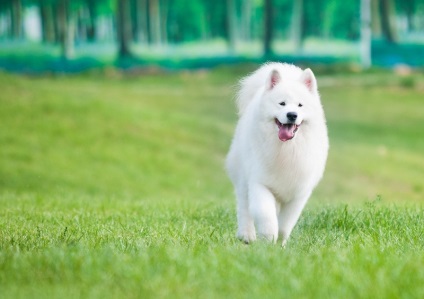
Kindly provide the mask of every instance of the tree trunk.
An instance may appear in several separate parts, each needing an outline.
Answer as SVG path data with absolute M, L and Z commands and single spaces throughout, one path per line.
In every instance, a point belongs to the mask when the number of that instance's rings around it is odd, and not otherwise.
M 150 23 L 150 31 L 151 39 L 152 43 L 156 45 L 160 45 L 161 41 L 161 32 L 160 13 L 160 9 L 159 0 L 151 0 L 149 1 Z
M 54 43 L 55 41 L 55 37 L 54 22 L 52 5 L 47 4 L 42 0 L 39 4 L 41 21 L 42 33 L 42 38 L 43 42 L 48 43 Z
M 61 46 L 62 58 L 67 59 L 71 58 L 73 55 L 73 47 L 74 29 L 75 23 L 74 25 L 74 20 L 71 19 L 69 12 L 69 0 L 60 0 L 58 4 L 57 12 L 58 32 L 60 44 Z
M 21 0 L 12 0 L 11 13 L 11 30 L 12 38 L 17 39 L 23 38 L 22 37 L 23 33 L 22 26 L 23 28 L 22 21 L 22 5 Z
M 74 48 L 75 50 L 74 44 L 76 29 L 76 21 L 75 17 L 69 10 L 69 4 L 68 7 L 68 25 L 66 29 L 66 42 L 65 47 L 66 57 L 71 59 L 74 55 Z
M 87 27 L 87 40 L 91 42 L 95 41 L 96 35 L 96 22 L 97 18 L 96 5 L 96 0 L 88 0 L 87 3 L 89 21 Z
M 148 42 L 147 33 L 148 28 L 147 27 L 147 0 L 135 0 L 135 14 L 134 21 L 133 36 L 135 41 L 143 43 L 147 43 Z
M 252 0 L 246 0 L 242 2 L 241 25 L 241 35 L 243 40 L 246 41 L 250 41 L 251 39 L 251 28 L 252 8 Z
M 86 19 L 88 15 L 88 9 L 84 8 L 80 9 L 79 9 L 76 15 L 77 20 L 76 23 L 76 29 L 75 38 L 80 41 L 86 41 L 88 40 L 89 30 L 89 24 L 86 23 Z
M 235 0 L 227 0 L 227 34 L 228 46 L 230 53 L 234 53 L 235 52 L 236 42 L 236 26 L 235 22 L 236 18 L 236 7 Z
M 272 0 L 265 0 L 264 7 L 264 58 L 268 58 L 273 55 L 272 47 L 273 31 L 273 5 Z
M 131 52 L 129 47 L 131 31 L 131 27 L 129 5 L 129 0 L 118 0 L 117 13 L 117 36 L 119 44 L 119 48 L 118 53 L 119 58 L 122 58 L 131 56 Z
M 371 65 L 371 5 L 370 0 L 361 0 L 360 14 L 361 18 L 361 63 L 364 68 L 369 68 Z
M 61 46 L 62 50 L 62 57 L 65 51 L 63 51 L 66 38 L 66 32 L 67 22 L 66 9 L 67 1 L 65 0 L 60 0 L 57 7 L 57 16 L 56 14 L 57 20 L 58 40 Z
M 162 0 L 161 11 L 161 15 L 160 19 L 161 23 L 161 39 L 162 43 L 166 45 L 168 40 L 168 34 L 167 36 L 168 30 L 167 31 L 168 23 L 167 25 L 168 19 L 168 0 Z
M 414 18 L 415 6 L 414 0 L 408 0 L 407 3 L 405 11 L 407 20 L 407 32 L 413 32 L 415 29 L 413 18 Z
M 209 17 L 207 12 L 207 8 L 206 8 L 204 3 L 203 3 L 201 19 L 201 37 L 202 41 L 206 41 L 206 40 L 210 39 L 211 35 L 210 28 L 208 22 Z
M 379 5 L 380 0 L 371 0 L 371 25 L 372 33 L 374 36 L 381 37 L 381 19 Z
M 305 22 L 304 9 L 304 0 L 294 0 L 293 3 L 293 9 L 291 27 L 292 38 L 294 46 L 294 49 L 296 53 L 301 53 L 303 48 L 304 34 L 305 30 L 304 29 Z
M 396 38 L 393 21 L 392 19 L 394 15 L 394 5 L 392 0 L 380 0 L 381 25 L 382 33 L 384 38 L 390 43 L 394 43 L 396 42 Z

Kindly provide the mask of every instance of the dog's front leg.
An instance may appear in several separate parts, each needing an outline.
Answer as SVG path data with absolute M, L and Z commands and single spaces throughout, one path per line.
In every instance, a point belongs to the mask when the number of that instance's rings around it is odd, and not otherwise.
M 258 237 L 258 238 L 267 240 L 275 243 L 278 238 L 278 222 L 276 210 L 276 203 L 274 195 L 264 186 L 259 184 L 254 184 L 249 187 L 249 210 L 254 220 Z
M 247 244 L 251 242 L 256 240 L 256 234 L 253 220 L 251 215 L 249 211 L 249 205 L 247 193 L 247 188 L 240 184 L 238 185 L 236 190 L 237 200 L 237 216 L 238 224 L 237 237 L 245 243 Z
M 278 216 L 279 233 L 282 237 L 282 246 L 284 247 L 286 244 L 293 229 L 297 222 L 306 203 L 308 199 L 310 194 L 293 200 L 281 206 Z

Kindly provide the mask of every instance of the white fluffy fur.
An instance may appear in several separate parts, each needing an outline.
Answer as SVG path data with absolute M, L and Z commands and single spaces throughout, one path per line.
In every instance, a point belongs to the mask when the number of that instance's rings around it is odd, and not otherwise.
M 261 238 L 275 242 L 280 234 L 284 246 L 288 238 L 313 190 L 323 175 L 329 146 L 324 113 L 320 101 L 315 78 L 311 70 L 302 70 L 296 66 L 279 63 L 270 63 L 264 65 L 252 74 L 241 80 L 237 101 L 240 117 L 226 163 L 229 176 L 234 185 L 237 199 L 238 238 L 247 243 L 256 240 L 256 231 Z M 298 116 L 296 122 L 300 127 L 292 140 L 281 141 L 278 136 L 278 128 L 275 119 L 282 123 L 287 123 L 287 112 L 295 112 Z

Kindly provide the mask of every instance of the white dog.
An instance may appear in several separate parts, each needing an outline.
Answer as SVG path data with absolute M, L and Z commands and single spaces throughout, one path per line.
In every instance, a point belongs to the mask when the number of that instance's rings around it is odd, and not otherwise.
M 325 167 L 329 145 L 325 118 L 317 88 L 315 76 L 310 69 L 302 70 L 296 66 L 279 63 L 267 63 L 252 74 L 241 80 L 237 101 L 239 119 L 226 163 L 229 176 L 234 186 L 237 199 L 238 238 L 248 243 L 256 239 L 255 227 L 260 238 L 275 242 L 280 234 L 284 247 L 307 201 L 323 174 Z

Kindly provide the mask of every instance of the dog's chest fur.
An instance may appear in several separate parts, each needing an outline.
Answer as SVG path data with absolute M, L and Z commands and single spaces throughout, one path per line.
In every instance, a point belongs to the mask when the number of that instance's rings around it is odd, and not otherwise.
M 319 180 L 322 174 L 321 167 L 317 167 L 317 159 L 319 159 L 319 152 L 325 149 L 316 148 L 316 142 L 314 143 L 309 136 L 304 136 L 309 132 L 299 132 L 298 136 L 293 140 L 283 143 L 275 138 L 268 138 L 269 142 L 262 143 L 260 151 L 256 152 L 259 163 L 256 163 L 258 179 L 271 190 L 279 201 L 284 202 L 290 201 L 299 197 L 305 196 L 304 190 L 311 190 Z

